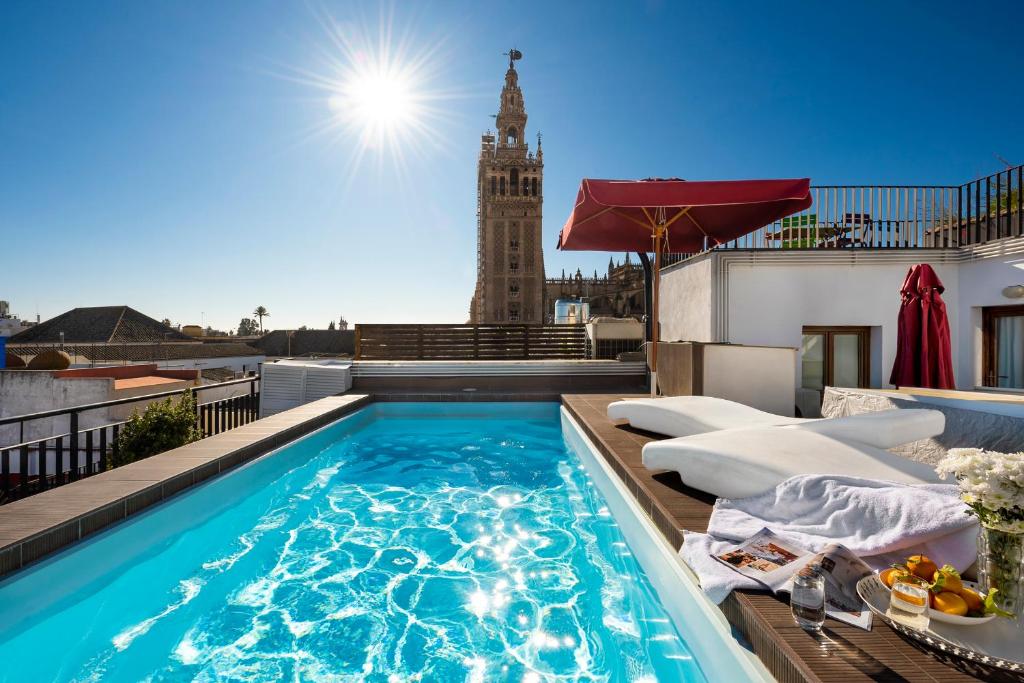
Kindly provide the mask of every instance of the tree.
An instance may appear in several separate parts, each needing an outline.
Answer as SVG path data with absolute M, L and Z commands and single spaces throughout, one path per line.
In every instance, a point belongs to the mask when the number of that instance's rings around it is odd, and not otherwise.
M 270 314 L 264 306 L 260 305 L 253 311 L 253 316 L 259 319 L 259 330 L 261 334 L 263 331 L 263 317 L 269 317 Z
M 256 322 L 250 318 L 242 318 L 237 331 L 237 336 L 251 336 L 256 334 L 258 330 Z
M 334 321 L 332 320 L 331 320 L 327 328 L 330 332 L 336 330 L 336 326 Z
M 135 409 L 118 436 L 116 455 L 112 464 L 116 467 L 194 442 L 201 438 L 196 419 L 196 402 L 192 390 L 186 389 L 177 403 L 171 398 L 150 403 L 141 414 Z
M 160 322 L 164 325 L 168 327 L 172 327 L 172 323 L 170 319 L 169 318 L 165 318 Z
M 305 325 L 303 325 L 299 327 L 296 329 L 299 331 L 304 331 L 308 329 L 309 328 Z

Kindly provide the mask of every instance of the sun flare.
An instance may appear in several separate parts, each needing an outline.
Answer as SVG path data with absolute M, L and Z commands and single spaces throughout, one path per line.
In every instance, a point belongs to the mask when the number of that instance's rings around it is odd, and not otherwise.
M 309 140 L 325 136 L 333 147 L 340 147 L 349 152 L 339 157 L 349 168 L 346 177 L 350 180 L 365 161 L 375 160 L 379 170 L 386 159 L 402 176 L 411 157 L 424 157 L 442 148 L 439 124 L 451 115 L 441 105 L 442 101 L 463 96 L 439 88 L 443 66 L 446 62 L 444 37 L 418 34 L 397 29 L 391 16 L 382 16 L 377 26 L 372 22 L 352 21 L 338 22 L 324 15 L 321 22 L 330 42 L 320 46 L 323 64 L 296 71 L 295 80 L 322 92 L 323 119 L 309 133 Z
M 421 105 L 422 96 L 415 87 L 415 75 L 406 67 L 388 62 L 384 56 L 363 60 L 347 69 L 337 83 L 335 92 L 328 97 L 328 104 L 336 120 L 348 134 L 359 134 L 361 145 L 396 145 L 403 136 L 425 125 Z

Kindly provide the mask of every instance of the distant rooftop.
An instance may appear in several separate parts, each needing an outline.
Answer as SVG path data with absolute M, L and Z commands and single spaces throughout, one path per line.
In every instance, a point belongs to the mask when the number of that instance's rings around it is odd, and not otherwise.
M 63 342 L 69 344 L 123 343 L 135 343 L 181 341 L 193 341 L 191 338 L 127 306 L 105 306 L 76 308 L 18 333 L 9 339 L 10 344 L 53 344 Z
M 243 343 L 229 343 L 203 344 L 193 339 L 187 342 L 161 343 L 95 343 L 65 344 L 62 350 L 73 357 L 81 357 L 90 362 L 120 362 L 124 361 L 139 362 L 148 361 L 152 362 L 191 359 L 264 356 L 266 352 Z M 13 343 L 8 345 L 8 350 L 18 356 L 29 357 L 53 348 L 53 344 L 45 343 L 31 344 Z

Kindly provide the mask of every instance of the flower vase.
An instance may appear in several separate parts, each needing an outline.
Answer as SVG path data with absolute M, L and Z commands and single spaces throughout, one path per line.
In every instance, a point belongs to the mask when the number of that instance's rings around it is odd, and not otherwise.
M 1024 612 L 1024 592 L 1022 568 L 1024 564 L 1024 534 L 1018 534 L 982 527 L 978 540 L 978 577 L 982 590 L 987 593 L 993 589 L 998 589 L 994 601 L 996 607 L 1012 614 L 1019 619 Z

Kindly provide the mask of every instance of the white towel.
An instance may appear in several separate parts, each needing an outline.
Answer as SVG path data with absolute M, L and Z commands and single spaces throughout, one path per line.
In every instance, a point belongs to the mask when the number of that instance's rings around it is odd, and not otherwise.
M 718 499 L 709 522 L 708 534 L 686 532 L 680 554 L 700 578 L 702 590 L 718 604 L 734 589 L 756 589 L 764 587 L 717 561 L 711 556 L 725 551 L 726 547 L 745 540 L 766 527 L 781 537 L 814 552 L 831 543 L 841 543 L 878 570 L 903 559 L 906 555 L 924 553 L 940 564 L 949 563 L 962 572 L 976 560 L 977 520 L 966 514 L 968 508 L 960 499 L 956 485 L 910 485 L 846 476 L 824 475 L 803 475 L 790 478 L 772 490 L 757 496 L 736 500 Z

